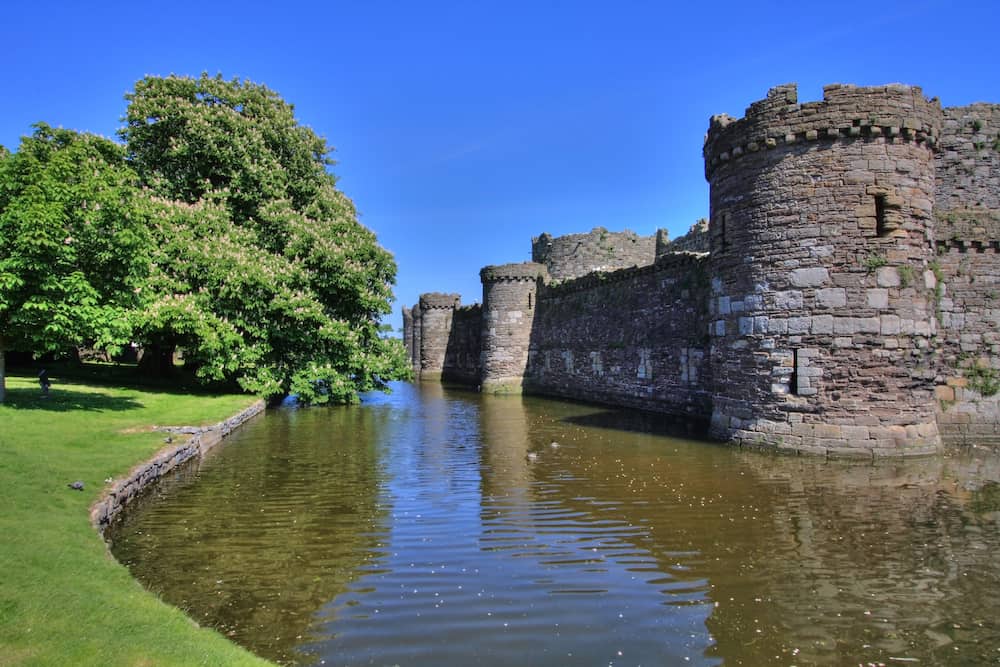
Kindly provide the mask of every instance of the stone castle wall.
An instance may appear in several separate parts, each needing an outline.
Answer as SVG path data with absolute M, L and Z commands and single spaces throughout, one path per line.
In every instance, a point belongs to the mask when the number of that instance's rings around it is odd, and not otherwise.
M 1000 444 L 1000 348 L 1000 240 L 985 241 L 948 238 L 939 241 L 935 268 L 943 280 L 937 294 L 939 354 L 939 376 L 942 382 L 936 389 L 939 408 L 938 422 L 943 434 L 953 442 Z M 1000 239 L 1000 224 L 993 224 L 992 239 Z M 979 236 L 978 229 L 968 236 Z
M 594 271 L 612 271 L 618 269 L 652 264 L 656 255 L 656 236 L 642 237 L 630 231 L 611 232 L 599 226 L 588 233 L 553 237 L 546 232 L 532 239 L 532 261 L 546 266 L 549 276 L 554 280 L 564 280 L 576 278 Z
M 934 269 L 941 282 L 934 294 L 939 323 L 938 334 L 939 354 L 938 422 L 943 434 L 953 442 L 1000 444 L 1000 284 L 1000 104 L 976 104 L 965 107 L 944 109 L 942 130 L 936 161 L 936 257 Z
M 696 222 L 684 235 L 669 241 L 665 230 L 659 230 L 656 237 L 656 257 L 671 252 L 687 252 L 706 253 L 710 251 L 709 225 L 705 218 Z
M 446 351 L 441 376 L 444 381 L 475 385 L 479 383 L 480 367 L 482 320 L 482 308 L 478 304 L 455 308 L 452 315 L 452 325 L 446 345 Z
M 943 123 L 936 161 L 937 194 L 935 204 L 939 211 L 957 211 L 968 209 L 981 212 L 989 211 L 1000 212 L 1000 104 L 981 104 L 943 109 Z
M 597 273 L 540 290 L 529 351 L 525 388 L 535 393 L 649 409 L 705 420 L 710 411 L 710 400 L 706 388 L 707 297 L 709 283 L 706 258 L 688 254 L 674 254 L 660 257 L 655 264 L 607 273 Z
M 893 85 L 877 87 L 827 86 L 822 101 L 799 104 L 795 85 L 775 87 L 740 118 L 713 116 L 704 149 L 706 176 L 711 186 L 710 219 L 671 243 L 662 229 L 653 238 L 602 230 L 556 238 L 544 234 L 532 240 L 533 263 L 484 268 L 478 375 L 483 390 L 525 391 L 709 419 L 713 436 L 732 443 L 801 452 L 854 456 L 902 456 L 938 452 L 943 443 L 1000 441 L 1000 104 L 943 109 L 916 87 Z M 450 331 L 439 317 L 429 328 L 437 342 L 429 342 L 426 308 L 409 325 L 425 371 L 428 351 L 446 347 Z M 466 361 L 475 356 L 475 336 L 451 314 L 448 326 L 466 331 L 454 338 Z M 455 362 L 469 378 L 472 364 Z

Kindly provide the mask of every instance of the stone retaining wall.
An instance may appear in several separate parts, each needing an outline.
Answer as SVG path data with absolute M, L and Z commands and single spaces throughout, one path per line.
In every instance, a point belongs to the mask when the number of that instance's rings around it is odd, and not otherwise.
M 448 334 L 446 350 L 442 374 L 442 381 L 474 385 L 478 384 L 480 373 L 482 307 L 478 303 L 473 305 L 456 307 L 453 312 L 451 329 Z
M 101 535 L 128 504 L 134 500 L 149 486 L 157 482 L 161 477 L 180 465 L 196 457 L 202 456 L 213 448 L 235 429 L 264 411 L 266 404 L 260 399 L 248 408 L 220 423 L 204 427 L 185 426 L 171 427 L 154 427 L 156 431 L 188 436 L 184 442 L 161 449 L 153 458 L 133 468 L 126 477 L 117 481 L 91 508 L 91 521 Z

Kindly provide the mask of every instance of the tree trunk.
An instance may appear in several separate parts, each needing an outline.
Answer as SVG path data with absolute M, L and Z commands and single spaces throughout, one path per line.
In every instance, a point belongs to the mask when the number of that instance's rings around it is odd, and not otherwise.
M 174 370 L 173 359 L 175 349 L 174 345 L 151 344 L 143 347 L 142 355 L 138 362 L 139 368 L 148 375 L 155 377 L 168 377 L 172 375 Z
M 4 403 L 6 391 L 6 379 L 5 356 L 5 350 L 3 338 L 4 337 L 0 336 L 0 404 Z

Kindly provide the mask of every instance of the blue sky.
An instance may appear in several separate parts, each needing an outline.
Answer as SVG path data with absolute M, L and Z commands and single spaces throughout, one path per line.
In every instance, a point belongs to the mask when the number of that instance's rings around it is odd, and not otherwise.
M 708 196 L 700 150 L 710 115 L 723 112 L 736 116 L 775 85 L 797 81 L 800 101 L 819 99 L 824 83 L 871 85 L 898 82 L 918 85 L 947 106 L 1000 100 L 1000 2 L 959 0 L 800 2 L 493 2 L 253 2 L 52 2 L 41 5 L 17 1 L 5 3 L 0 28 L 4 56 L 0 63 L 0 144 L 13 149 L 36 121 L 113 137 L 125 109 L 124 94 L 144 75 L 219 73 L 264 83 L 295 105 L 297 117 L 334 145 L 340 187 L 355 201 L 363 221 L 395 255 L 399 268 L 392 325 L 400 327 L 399 309 L 427 291 L 460 292 L 466 304 L 482 299 L 478 271 L 484 265 L 529 260 L 531 236 L 587 231 L 596 226 L 648 234 L 663 226 L 674 238 L 707 213 Z

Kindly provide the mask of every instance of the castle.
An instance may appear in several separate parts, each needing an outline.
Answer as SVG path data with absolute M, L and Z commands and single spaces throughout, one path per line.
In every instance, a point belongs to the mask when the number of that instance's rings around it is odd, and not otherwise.
M 458 294 L 427 293 L 403 312 L 405 343 L 420 379 L 463 382 L 494 392 L 523 392 L 653 410 L 706 423 L 710 437 L 740 445 L 837 456 L 890 457 L 937 453 L 949 444 L 1000 444 L 1000 104 L 945 108 L 913 86 L 826 86 L 822 101 L 799 103 L 795 84 L 776 87 L 738 118 L 712 116 L 704 145 L 705 175 L 710 185 L 710 218 L 673 242 L 661 231 L 651 238 L 602 230 L 553 238 L 545 233 L 532 241 L 532 261 L 482 268 L 483 305 L 462 306 Z

